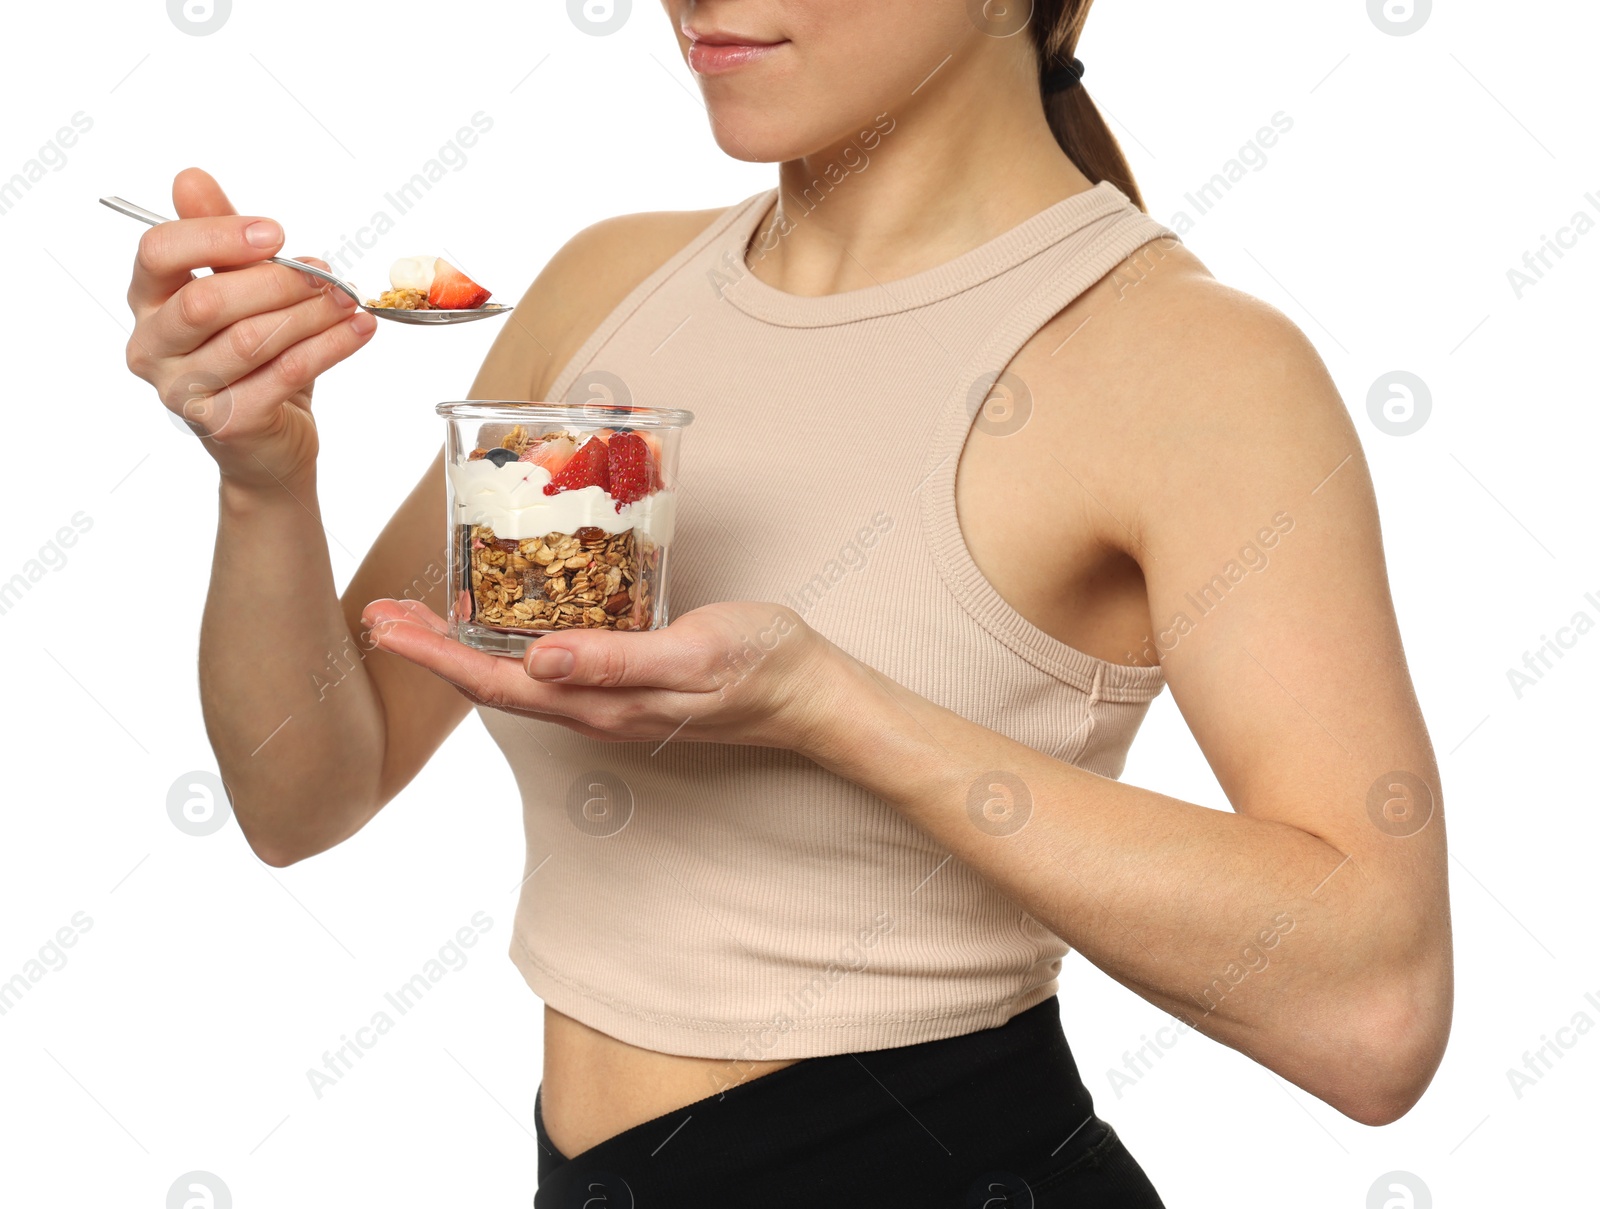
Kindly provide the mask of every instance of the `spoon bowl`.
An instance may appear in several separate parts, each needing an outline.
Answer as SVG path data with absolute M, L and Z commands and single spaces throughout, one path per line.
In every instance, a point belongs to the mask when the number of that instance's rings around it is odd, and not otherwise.
M 361 309 L 377 317 L 404 324 L 422 326 L 442 326 L 470 322 L 506 314 L 515 308 L 509 304 L 485 304 L 478 308 L 413 310 L 372 306 L 365 303 L 355 286 L 322 269 L 295 260 L 274 256 L 266 259 L 272 263 L 293 269 L 328 283 L 349 295 Z M 153 226 L 173 220 L 113 195 L 99 199 L 102 204 L 124 215 Z
M 412 310 L 374 307 L 361 304 L 362 308 L 375 315 L 398 323 L 422 326 L 435 326 L 465 323 L 509 313 L 514 307 L 510 304 L 486 303 L 479 308 L 454 310 L 442 309 Z

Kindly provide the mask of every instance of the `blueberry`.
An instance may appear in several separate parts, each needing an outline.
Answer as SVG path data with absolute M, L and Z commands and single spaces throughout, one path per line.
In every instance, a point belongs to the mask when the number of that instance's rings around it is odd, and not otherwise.
M 628 427 L 617 427 L 612 430 L 616 433 L 632 433 L 634 430 Z
M 485 455 L 485 459 L 500 467 L 517 460 L 518 456 L 514 451 L 504 448 L 496 448 L 488 451 Z

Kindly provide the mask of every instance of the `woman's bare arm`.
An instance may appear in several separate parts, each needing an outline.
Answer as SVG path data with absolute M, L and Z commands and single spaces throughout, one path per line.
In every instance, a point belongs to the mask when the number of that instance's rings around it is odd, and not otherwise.
M 858 665 L 850 675 L 848 722 L 810 746 L 808 754 L 887 800 L 1117 981 L 1366 1124 L 1392 1122 L 1422 1095 L 1441 1059 L 1452 1016 L 1452 971 L 1444 822 L 1437 767 L 1405 661 L 1386 577 L 1374 492 L 1356 433 L 1327 373 L 1306 339 L 1283 316 L 1208 279 L 1157 272 L 1132 295 L 1105 299 L 1064 354 L 1032 357 L 1020 370 L 1036 400 L 1028 445 L 1013 448 L 1015 474 L 1099 515 L 1104 543 L 1123 550 L 1143 569 L 1165 679 L 1234 810 L 1210 809 L 1069 766 L 952 713 Z M 969 815 L 970 792 L 988 797 L 996 769 L 1021 779 L 1030 815 L 1020 830 L 985 829 Z M 1075 398 L 1093 399 L 1093 409 L 1051 406 Z
M 215 566 L 201 633 L 202 698 L 207 727 L 236 816 L 254 850 L 269 864 L 284 866 L 332 847 L 360 829 L 411 780 L 468 711 L 471 703 L 437 677 L 373 648 L 359 621 L 364 605 L 380 597 L 419 600 L 441 615 L 447 612 L 444 479 L 441 450 L 380 534 L 340 599 L 336 592 L 313 479 L 222 486 Z M 540 399 L 553 378 L 615 305 L 719 212 L 629 215 L 599 223 L 576 236 L 551 259 L 502 328 L 470 390 L 475 398 Z

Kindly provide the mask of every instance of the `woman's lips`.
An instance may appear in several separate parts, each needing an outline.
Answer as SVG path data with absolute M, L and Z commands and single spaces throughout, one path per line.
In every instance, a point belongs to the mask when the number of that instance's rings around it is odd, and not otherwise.
M 693 71 L 701 75 L 714 75 L 724 73 L 765 58 L 782 46 L 783 42 L 770 43 L 716 42 L 693 39 L 688 52 L 688 64 Z

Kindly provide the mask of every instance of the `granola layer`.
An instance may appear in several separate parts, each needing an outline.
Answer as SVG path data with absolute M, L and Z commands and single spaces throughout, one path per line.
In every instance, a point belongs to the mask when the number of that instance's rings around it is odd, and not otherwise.
M 571 534 L 555 532 L 524 540 L 497 538 L 490 526 L 461 526 L 470 580 L 474 622 L 495 629 L 542 632 L 570 628 L 645 629 L 653 616 L 660 566 L 660 548 L 647 538 L 637 538 L 632 528 L 613 535 L 588 525 Z

